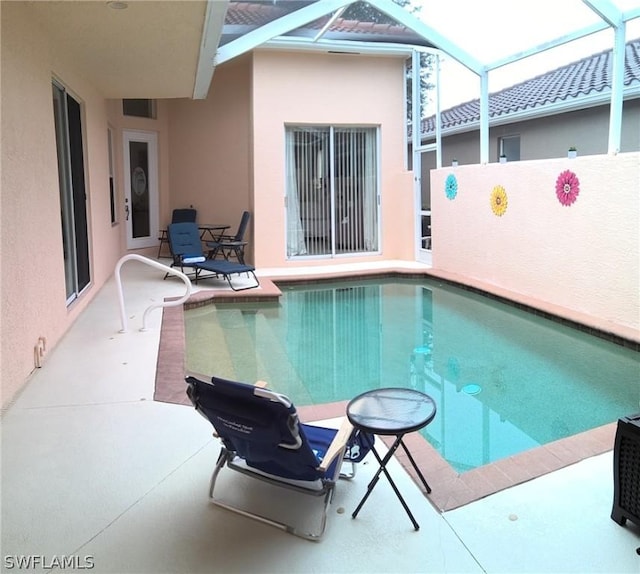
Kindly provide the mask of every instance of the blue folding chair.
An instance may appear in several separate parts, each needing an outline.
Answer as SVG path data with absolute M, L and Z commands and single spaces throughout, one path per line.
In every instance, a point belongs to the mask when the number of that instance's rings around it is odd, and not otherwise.
M 265 388 L 264 383 L 253 385 L 212 377 L 209 383 L 200 375 L 186 377 L 187 394 L 198 412 L 211 423 L 222 443 L 221 450 L 210 481 L 209 497 L 212 502 L 227 509 L 282 529 L 292 534 L 312 540 L 319 540 L 323 535 L 326 525 L 327 510 L 332 498 L 343 460 L 358 462 L 367 454 L 370 442 L 353 432 L 353 428 L 346 417 L 339 430 L 300 423 L 295 407 L 287 397 Z M 272 485 L 317 497 L 323 497 L 324 501 L 322 515 L 316 528 L 309 529 L 282 522 L 259 512 L 229 504 L 213 496 L 219 473 L 225 467 Z
M 179 267 L 184 273 L 184 267 L 194 269 L 195 284 L 200 279 L 208 276 L 200 276 L 203 271 L 209 272 L 215 276 L 222 276 L 234 291 L 238 291 L 259 287 L 259 282 L 256 276 L 254 267 L 243 263 L 225 260 L 216 260 L 208 259 L 204 254 L 197 224 L 192 222 L 172 223 L 168 227 L 168 239 L 173 261 L 171 267 Z M 246 274 L 253 277 L 254 283 L 240 288 L 236 287 L 231 280 L 231 275 Z
M 172 213 L 172 218 L 171 223 L 196 222 L 197 218 L 197 210 L 193 208 L 182 208 L 180 209 L 174 209 Z M 160 231 L 158 254 L 157 252 L 157 258 L 160 258 L 163 244 L 168 244 L 167 228 Z
M 245 263 L 244 258 L 244 251 L 247 243 L 244 239 L 251 215 L 249 211 L 244 211 L 241 218 L 237 231 L 235 235 L 222 235 L 215 241 L 209 241 L 206 244 L 209 249 L 209 259 L 216 259 L 220 253 L 225 260 L 229 260 L 231 256 L 235 256 L 238 262 Z

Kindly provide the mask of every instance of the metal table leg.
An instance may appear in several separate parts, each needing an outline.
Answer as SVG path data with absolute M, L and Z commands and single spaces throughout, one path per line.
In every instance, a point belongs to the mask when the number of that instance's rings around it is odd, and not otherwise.
M 402 440 L 401 441 L 402 446 L 413 467 L 421 480 L 425 488 L 427 493 L 431 493 L 431 488 L 424 477 L 422 473 L 416 464 L 411 454 L 406 446 Z
M 386 466 L 391 459 L 398 447 L 402 444 L 406 452 L 408 452 L 402 440 L 403 435 L 398 435 L 392 446 L 382 460 L 372 443 L 371 449 L 380 466 L 373 478 L 367 486 L 367 491 L 355 510 L 352 515 L 352 518 L 355 518 L 373 490 L 379 479 L 380 473 L 384 473 L 409 517 L 416 531 L 419 530 L 419 525 L 415 519 L 408 506 L 386 468 Z M 415 468 L 415 463 L 410 454 L 409 456 Z M 421 479 L 426 483 L 420 472 Z

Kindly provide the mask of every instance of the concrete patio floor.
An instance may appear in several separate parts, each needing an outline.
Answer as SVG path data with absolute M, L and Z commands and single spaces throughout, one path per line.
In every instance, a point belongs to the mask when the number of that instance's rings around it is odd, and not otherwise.
M 150 305 L 185 292 L 180 281 L 163 281 L 161 271 L 130 262 L 122 272 L 129 331 L 121 334 L 116 284 L 112 278 L 104 287 L 3 414 L 2 423 L 2 571 L 41 571 L 57 557 L 74 557 L 77 569 L 91 564 L 94 572 L 135 573 L 257 572 L 497 572 L 590 572 L 639 574 L 640 528 L 629 522 L 623 528 L 610 519 L 613 492 L 612 453 L 607 452 L 453 510 L 439 514 L 395 459 L 390 469 L 421 527 L 416 533 L 385 479 L 381 481 L 355 521 L 350 516 L 376 467 L 372 460 L 361 465 L 354 481 L 339 483 L 330 511 L 326 535 L 320 543 L 310 542 L 208 504 L 208 480 L 219 449 L 209 424 L 189 407 L 152 401 L 162 312 L 157 310 L 148 315 L 148 331 L 139 331 L 143 311 Z M 19 558 L 39 562 L 34 569 L 18 568 Z

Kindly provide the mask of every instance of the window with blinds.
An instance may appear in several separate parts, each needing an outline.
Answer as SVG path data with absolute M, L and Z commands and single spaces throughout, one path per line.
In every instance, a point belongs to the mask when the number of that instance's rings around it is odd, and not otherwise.
M 291 126 L 286 129 L 286 158 L 287 187 L 286 191 L 287 221 L 287 256 L 292 258 L 303 256 L 328 256 L 379 251 L 379 192 L 377 128 L 355 127 L 325 127 Z

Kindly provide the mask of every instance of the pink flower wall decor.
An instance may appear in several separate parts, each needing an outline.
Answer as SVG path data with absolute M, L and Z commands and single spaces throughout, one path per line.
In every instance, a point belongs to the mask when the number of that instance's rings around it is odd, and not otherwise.
M 556 194 L 558 199 L 563 206 L 569 206 L 575 202 L 579 193 L 579 180 L 575 173 L 569 170 L 564 170 L 558 177 L 556 181 Z

